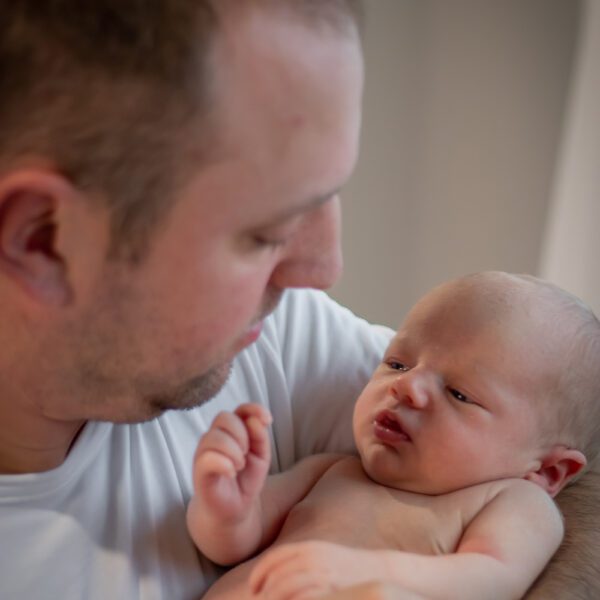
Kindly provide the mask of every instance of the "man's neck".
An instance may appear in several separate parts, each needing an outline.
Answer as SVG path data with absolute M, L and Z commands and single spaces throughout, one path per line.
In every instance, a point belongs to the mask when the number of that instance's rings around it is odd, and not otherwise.
M 47 471 L 58 467 L 63 463 L 83 426 L 84 422 L 66 422 L 54 421 L 38 415 L 27 414 L 18 407 L 8 407 L 0 401 L 0 474 L 21 474 Z

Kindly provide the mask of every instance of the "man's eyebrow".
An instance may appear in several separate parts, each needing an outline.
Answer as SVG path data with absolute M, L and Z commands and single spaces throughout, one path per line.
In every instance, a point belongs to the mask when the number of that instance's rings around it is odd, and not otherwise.
M 267 222 L 267 227 L 274 226 L 286 221 L 299 214 L 313 210 L 318 208 L 329 201 L 341 192 L 341 188 L 337 188 L 327 193 L 321 194 L 295 206 L 289 207 L 277 214 Z

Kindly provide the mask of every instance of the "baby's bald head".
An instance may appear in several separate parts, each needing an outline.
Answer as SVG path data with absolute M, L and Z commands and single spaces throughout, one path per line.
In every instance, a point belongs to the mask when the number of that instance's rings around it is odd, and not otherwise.
M 417 319 L 421 313 L 431 320 L 454 318 L 464 324 L 465 334 L 494 330 L 502 347 L 508 376 L 515 361 L 526 364 L 540 417 L 541 434 L 551 442 L 564 444 L 582 451 L 591 464 L 600 452 L 600 322 L 588 306 L 575 296 L 553 284 L 531 276 L 490 271 L 473 274 L 440 285 L 422 299 L 413 310 Z

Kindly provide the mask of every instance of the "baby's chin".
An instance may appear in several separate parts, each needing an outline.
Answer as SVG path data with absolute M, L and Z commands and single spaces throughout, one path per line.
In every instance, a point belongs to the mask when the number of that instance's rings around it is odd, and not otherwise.
M 470 483 L 464 484 L 460 481 L 448 481 L 440 482 L 428 477 L 410 477 L 405 474 L 401 474 L 385 465 L 378 464 L 374 461 L 365 460 L 361 456 L 361 462 L 365 473 L 371 480 L 380 485 L 385 487 L 416 494 L 434 496 L 443 495 L 451 493 L 472 485 L 476 485 L 483 482 Z

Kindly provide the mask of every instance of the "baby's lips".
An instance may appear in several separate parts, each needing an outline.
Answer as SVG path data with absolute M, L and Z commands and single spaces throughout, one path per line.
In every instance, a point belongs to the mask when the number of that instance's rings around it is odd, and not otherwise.
M 398 415 L 393 411 L 389 410 L 385 410 L 378 414 L 374 422 L 375 426 L 381 435 L 379 436 L 384 438 L 388 441 L 393 441 L 397 438 L 401 438 L 409 441 L 413 441 L 410 435 L 406 430 Z

